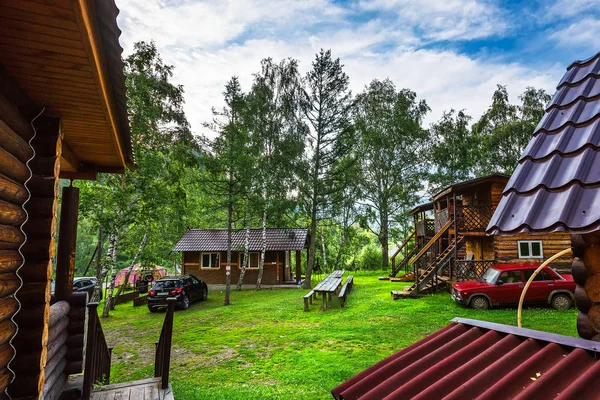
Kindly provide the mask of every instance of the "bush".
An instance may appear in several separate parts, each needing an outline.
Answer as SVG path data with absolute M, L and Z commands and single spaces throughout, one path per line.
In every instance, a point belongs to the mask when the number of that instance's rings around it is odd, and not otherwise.
M 357 258 L 357 262 L 356 262 L 358 269 L 369 270 L 378 270 L 382 269 L 381 248 L 371 245 L 370 245 L 363 248 L 363 249 Z

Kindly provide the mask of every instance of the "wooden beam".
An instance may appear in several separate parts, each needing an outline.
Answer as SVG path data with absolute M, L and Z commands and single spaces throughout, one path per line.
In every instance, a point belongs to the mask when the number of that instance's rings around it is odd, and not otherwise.
M 61 172 L 64 170 L 69 170 L 69 172 L 78 172 L 80 168 L 80 162 L 77 157 L 66 143 L 63 140 L 62 144 L 61 163 Z
M 86 46 L 86 50 L 93 74 L 99 85 L 98 91 L 105 104 L 104 110 L 111 127 L 113 134 L 113 140 L 121 165 L 126 166 L 124 151 L 121 146 L 119 123 L 111 88 L 109 84 L 109 80 L 102 48 L 102 41 L 98 29 L 93 2 L 86 0 L 77 0 L 73 7 L 75 12 L 78 26 Z
M 27 95 L 20 87 L 4 66 L 0 63 L 0 120 L 2 120 L 19 135 L 26 140 L 32 137 L 33 131 L 29 122 L 38 113 L 40 109 Z
M 62 197 L 57 258 L 55 289 L 55 294 L 58 301 L 66 299 L 72 292 L 74 273 L 76 248 L 77 230 L 79 199 L 79 188 L 70 186 L 62 189 Z
M 296 258 L 295 262 L 296 270 L 296 280 L 298 284 L 300 282 L 301 274 L 301 252 L 300 250 L 296 250 Z
M 60 179 L 81 180 L 97 180 L 97 170 L 95 166 L 85 164 L 81 164 L 77 172 L 65 171 L 61 170 L 60 175 Z

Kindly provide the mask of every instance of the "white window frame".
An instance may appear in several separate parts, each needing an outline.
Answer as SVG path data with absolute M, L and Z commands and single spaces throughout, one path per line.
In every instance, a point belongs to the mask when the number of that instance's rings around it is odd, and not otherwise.
M 220 253 L 218 252 L 201 252 L 200 255 L 200 268 L 202 269 L 213 270 L 220 269 Z M 207 266 L 204 266 L 203 259 L 204 261 L 203 256 L 206 255 L 214 255 L 212 254 L 216 255 L 217 261 L 217 266 L 213 268 L 212 263 L 212 257 L 210 257 L 210 263 L 211 265 Z
M 543 259 L 543 245 L 542 240 L 521 240 L 517 242 L 518 252 L 519 258 L 530 259 L 528 258 L 539 259 Z M 542 253 L 538 256 L 534 256 L 530 254 L 532 254 L 532 244 L 534 243 L 538 243 L 540 247 L 540 253 Z M 529 246 L 528 247 L 529 255 L 523 255 L 521 249 L 521 244 L 525 243 Z

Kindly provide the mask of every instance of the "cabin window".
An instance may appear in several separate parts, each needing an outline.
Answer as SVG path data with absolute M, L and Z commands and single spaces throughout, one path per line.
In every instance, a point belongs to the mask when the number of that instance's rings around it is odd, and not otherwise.
M 543 258 L 543 254 L 542 241 L 537 240 L 535 241 L 518 241 L 518 246 L 519 258 Z
M 249 255 L 249 263 L 248 268 L 259 268 L 260 253 L 258 252 L 250 252 Z
M 219 268 L 219 253 L 202 253 L 201 264 L 201 268 Z

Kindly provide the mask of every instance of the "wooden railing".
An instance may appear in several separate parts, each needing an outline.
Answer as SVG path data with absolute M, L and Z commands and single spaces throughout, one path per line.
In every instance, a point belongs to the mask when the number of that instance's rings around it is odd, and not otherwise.
M 403 242 L 402 244 L 398 246 L 398 247 L 394 253 L 391 257 L 392 265 L 392 271 L 394 270 L 395 266 L 395 259 L 398 255 L 403 249 L 405 250 L 404 254 L 404 258 L 406 258 L 406 254 L 408 253 L 408 249 L 407 246 L 411 240 L 415 235 L 415 234 L 414 230 Z
M 168 305 L 167 310 L 159 340 L 156 344 L 155 365 L 155 377 L 160 377 L 162 389 L 167 389 L 169 384 L 169 376 L 171 352 L 172 337 L 173 325 L 174 307 L 176 299 L 174 298 L 167 298 Z
M 456 215 L 458 230 L 464 232 L 481 232 L 485 231 L 495 210 L 495 206 L 489 205 L 471 205 L 467 206 L 461 206 L 457 207 L 457 217 Z
M 430 237 L 434 235 L 435 233 L 435 229 L 434 220 L 432 219 L 425 219 L 416 222 L 415 227 L 416 235 L 422 237 Z
M 482 277 L 482 276 L 487 270 L 489 268 L 495 264 L 495 260 L 456 260 L 454 264 L 454 269 L 456 280 L 460 281 L 477 279 Z
M 449 212 L 447 208 L 446 208 L 442 210 L 436 210 L 435 212 L 434 221 L 435 231 L 436 233 L 440 231 L 447 223 L 450 219 Z
M 98 303 L 94 302 L 87 305 L 88 309 L 88 325 L 84 375 L 82 393 L 82 400 L 89 400 L 94 384 L 108 384 L 110 380 L 110 372 L 112 348 L 107 345 L 97 312 Z

